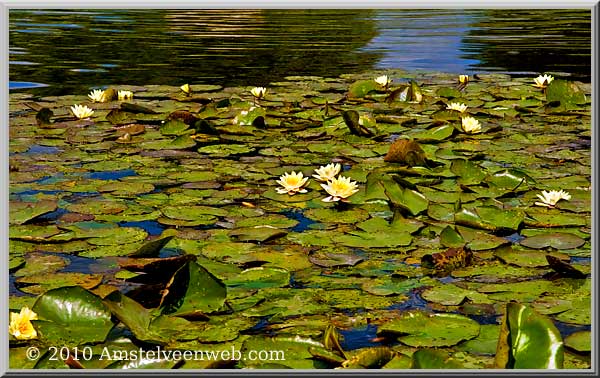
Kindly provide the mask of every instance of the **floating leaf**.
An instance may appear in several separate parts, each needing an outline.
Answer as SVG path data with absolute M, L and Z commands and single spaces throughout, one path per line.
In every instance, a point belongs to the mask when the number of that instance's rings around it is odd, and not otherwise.
M 573 333 L 565 338 L 564 343 L 566 347 L 573 349 L 579 352 L 591 352 L 591 342 L 592 336 L 590 331 L 579 331 Z
M 192 261 L 187 263 L 175 273 L 166 289 L 166 294 L 163 298 L 163 313 L 179 316 L 190 316 L 200 314 L 215 312 L 223 306 L 227 294 L 225 286 L 222 282 L 197 263 Z
M 582 246 L 585 242 L 585 240 L 571 233 L 548 233 L 529 237 L 522 240 L 520 244 L 529 248 L 542 249 L 548 247 L 559 249 L 573 249 Z
M 103 342 L 113 325 L 110 313 L 99 298 L 88 291 L 78 286 L 73 286 L 51 290 L 38 297 L 32 309 L 38 315 L 39 320 L 35 323 L 40 332 L 40 337 L 56 345 L 62 345 L 75 346 L 86 343 Z
M 568 109 L 573 108 L 577 105 L 585 104 L 587 100 L 583 91 L 574 83 L 570 81 L 559 79 L 554 79 L 548 86 L 546 90 L 546 98 L 548 102 L 560 102 L 560 104 Z
M 361 98 L 365 97 L 369 93 L 377 91 L 381 89 L 380 85 L 373 80 L 359 80 L 350 85 L 349 90 L 349 96 L 357 98 Z
M 407 345 L 416 347 L 423 346 L 439 347 L 455 345 L 461 341 L 474 338 L 479 334 L 480 326 L 477 322 L 461 315 L 451 314 L 430 314 L 420 311 L 409 311 L 401 314 L 399 318 L 383 324 L 378 330 L 378 334 L 389 333 L 404 335 L 397 337 L 399 341 Z
M 513 302 L 506 304 L 506 312 L 503 318 L 497 349 L 496 360 L 496 368 L 531 369 L 561 369 L 563 365 L 564 352 L 562 338 L 558 330 L 551 320 L 525 305 Z
M 17 202 L 11 201 L 9 205 L 9 216 L 10 224 L 15 224 L 19 225 L 24 223 L 39 216 L 53 211 L 57 209 L 57 202 L 53 200 L 43 200 L 35 202 Z

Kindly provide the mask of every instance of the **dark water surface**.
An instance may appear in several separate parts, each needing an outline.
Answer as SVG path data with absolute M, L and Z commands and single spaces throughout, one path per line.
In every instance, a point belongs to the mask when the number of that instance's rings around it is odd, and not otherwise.
M 583 10 L 252 10 L 85 10 L 10 10 L 10 88 L 32 91 L 41 94 L 63 95 L 87 91 L 91 88 L 113 84 L 145 85 L 150 84 L 179 84 L 264 85 L 290 75 L 314 75 L 330 77 L 368 70 L 394 68 L 462 73 L 504 72 L 516 75 L 531 75 L 545 72 L 589 82 L 591 74 L 591 12 Z

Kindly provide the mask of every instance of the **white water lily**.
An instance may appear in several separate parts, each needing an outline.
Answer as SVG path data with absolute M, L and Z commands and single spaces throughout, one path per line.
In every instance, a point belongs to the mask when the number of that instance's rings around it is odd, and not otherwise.
M 250 91 L 253 96 L 259 99 L 264 97 L 267 91 L 265 87 L 255 87 Z
M 309 178 L 308 177 L 304 177 L 302 172 L 294 173 L 296 172 L 287 173 L 286 171 L 276 182 L 284 188 L 276 188 L 277 193 L 282 194 L 286 194 L 293 195 L 297 193 L 305 193 L 308 191 L 302 188 L 306 185 Z
M 99 89 L 95 89 L 97 90 L 92 90 L 88 96 L 91 100 L 93 102 L 103 102 L 105 101 L 104 96 L 104 91 Z
M 119 90 L 118 93 L 118 100 L 123 101 L 121 100 L 126 100 L 134 98 L 133 97 L 133 92 L 131 91 L 123 90 Z
M 469 81 L 469 76 L 467 75 L 459 75 L 459 76 L 458 80 L 460 84 L 467 84 Z
M 465 133 L 472 134 L 481 132 L 481 125 L 479 121 L 473 117 L 467 116 L 466 117 L 462 117 L 461 124 L 462 122 L 462 128 Z
M 387 75 L 383 75 L 374 79 L 375 82 L 385 88 L 387 88 L 391 82 L 391 80 Z
M 543 202 L 535 202 L 535 205 L 543 206 L 547 207 L 552 208 L 561 200 L 571 200 L 571 195 L 567 192 L 563 190 L 557 191 L 553 190 L 551 191 L 542 191 L 542 194 L 537 194 L 537 197 Z
M 323 199 L 322 201 L 327 202 L 335 202 L 339 201 L 346 202 L 348 197 L 359 191 L 358 187 L 357 182 L 353 181 L 348 177 L 340 176 L 331 180 L 325 184 L 321 184 L 321 188 L 325 189 L 330 196 Z
M 468 109 L 467 105 L 461 103 L 457 103 L 453 102 L 453 103 L 448 104 L 446 109 L 451 110 L 455 110 L 461 112 L 461 113 L 466 111 L 467 107 Z
M 533 79 L 535 83 L 534 86 L 535 86 L 542 89 L 547 87 L 554 79 L 552 76 L 545 74 L 546 75 L 541 75 Z
M 90 117 L 94 114 L 93 110 L 84 105 L 78 105 L 76 104 L 70 108 L 73 115 L 80 119 L 82 119 Z
M 325 166 L 321 166 L 320 168 L 315 170 L 315 174 L 311 176 L 318 180 L 325 182 L 329 181 L 335 178 L 335 176 L 341 171 L 341 166 L 338 162 L 337 164 L 332 163 Z

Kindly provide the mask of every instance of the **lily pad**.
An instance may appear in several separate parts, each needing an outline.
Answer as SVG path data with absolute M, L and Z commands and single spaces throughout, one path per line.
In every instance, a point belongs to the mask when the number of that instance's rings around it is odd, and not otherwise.
M 573 349 L 579 352 L 591 352 L 591 342 L 592 336 L 590 331 L 579 331 L 572 334 L 565 338 L 564 342 L 566 347 Z
M 39 319 L 36 324 L 42 338 L 57 345 L 63 345 L 76 346 L 84 343 L 103 342 L 113 326 L 110 313 L 99 298 L 81 287 L 75 286 L 55 289 L 47 292 L 38 298 L 32 309 L 37 314 Z
M 480 325 L 475 321 L 463 316 L 454 314 L 429 314 L 422 311 L 409 311 L 401 314 L 399 318 L 383 324 L 378 330 L 378 334 L 389 333 L 404 335 L 397 337 L 399 341 L 407 345 L 416 347 L 427 346 L 433 347 L 450 346 L 458 344 L 460 341 L 473 339 L 479 335 L 480 329 Z
M 585 240 L 571 233 L 549 233 L 528 237 L 521 241 L 520 244 L 529 248 L 542 249 L 548 247 L 559 249 L 572 249 L 577 248 L 585 244 Z

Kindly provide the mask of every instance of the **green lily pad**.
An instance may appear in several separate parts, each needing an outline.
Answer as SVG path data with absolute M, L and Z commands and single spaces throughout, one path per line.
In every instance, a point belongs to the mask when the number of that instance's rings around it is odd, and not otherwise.
M 529 237 L 521 241 L 520 244 L 529 248 L 542 249 L 548 247 L 559 249 L 573 249 L 582 246 L 585 242 L 585 240 L 571 233 L 548 233 Z
M 496 367 L 501 368 L 530 369 L 559 369 L 563 368 L 564 351 L 562 338 L 558 330 L 551 320 L 525 305 L 511 302 L 507 304 L 498 342 L 496 358 Z
M 476 291 L 464 289 L 452 284 L 446 284 L 446 285 L 434 287 L 426 290 L 422 293 L 422 297 L 428 301 L 450 306 L 453 305 L 460 305 L 466 299 L 474 303 L 493 303 L 486 295 Z
M 495 230 L 502 229 L 517 230 L 524 218 L 524 213 L 517 210 L 503 210 L 493 206 L 481 206 L 471 209 L 467 208 L 463 208 L 455 214 L 455 220 L 457 224 L 494 231 Z
M 9 205 L 9 214 L 10 224 L 15 224 L 20 225 L 39 216 L 53 211 L 57 209 L 57 202 L 53 200 L 42 200 L 35 202 L 17 202 L 11 201 Z
M 465 241 L 461 235 L 457 232 L 450 226 L 446 226 L 440 234 L 440 243 L 445 247 L 453 248 L 457 248 L 461 247 L 465 245 Z
M 220 309 L 224 303 L 227 294 L 225 286 L 222 282 L 197 263 L 193 262 L 188 262 L 174 274 L 167 289 L 168 293 L 163 299 L 163 313 L 178 316 L 188 316 L 197 314 L 210 313 Z
M 421 132 L 410 135 L 416 140 L 423 142 L 434 141 L 441 141 L 451 136 L 454 132 L 455 128 L 451 125 L 445 125 L 437 127 Z
M 381 86 L 373 80 L 359 80 L 350 85 L 349 90 L 349 94 L 351 97 L 362 98 L 368 94 L 375 91 L 381 90 Z
M 406 188 L 402 188 L 399 184 L 391 180 L 384 180 L 383 184 L 385 189 L 386 194 L 394 205 L 399 207 L 408 211 L 413 215 L 417 215 L 428 208 L 429 202 L 425 196 L 414 190 Z
M 87 199 L 75 204 L 70 204 L 66 206 L 66 209 L 71 212 L 86 214 L 117 214 L 127 209 L 127 205 L 120 201 L 113 201 L 104 199 L 100 200 L 96 199 Z
M 107 246 L 120 244 L 118 245 L 133 243 L 142 241 L 146 239 L 148 235 L 148 233 L 142 229 L 135 227 L 117 227 L 119 228 L 112 229 L 110 233 L 100 237 L 93 237 L 88 239 L 88 243 L 92 245 Z
M 263 226 L 247 227 L 233 229 L 228 234 L 233 237 L 239 241 L 252 241 L 263 242 L 275 239 L 280 238 L 287 235 L 287 231 L 268 225 Z
M 413 353 L 411 368 L 416 369 L 465 369 L 465 366 L 451 356 L 447 351 L 431 349 L 421 349 Z
M 566 346 L 579 352 L 591 352 L 591 342 L 592 336 L 590 331 L 579 331 L 572 334 L 565 338 L 564 342 Z
M 430 314 L 420 311 L 409 311 L 401 314 L 399 318 L 383 324 L 378 330 L 378 334 L 391 333 L 405 335 L 397 337 L 399 341 L 407 345 L 416 347 L 427 346 L 433 347 L 450 346 L 458 344 L 460 341 L 473 339 L 479 335 L 480 329 L 480 325 L 475 321 L 463 316 L 454 314 Z
M 356 208 L 345 210 L 340 210 L 334 209 L 322 208 L 320 209 L 310 209 L 304 212 L 304 215 L 308 218 L 319 222 L 328 223 L 338 223 L 343 224 L 360 222 L 368 219 L 369 215 L 364 209 Z
M 545 256 L 550 255 L 564 260 L 568 260 L 568 255 L 560 253 L 552 252 L 548 254 L 540 251 L 524 250 L 520 250 L 510 246 L 505 246 L 494 251 L 494 255 L 506 263 L 524 267 L 540 267 L 549 266 Z
M 382 232 L 368 232 L 356 231 L 351 234 L 345 235 L 338 235 L 333 237 L 334 242 L 350 247 L 365 248 L 390 248 L 411 245 L 412 237 L 409 233 L 403 232 L 388 233 Z
M 263 216 L 257 217 L 253 217 L 241 219 L 235 223 L 237 227 L 249 227 L 264 226 L 268 225 L 277 228 L 290 228 L 296 226 L 299 222 L 295 220 L 282 215 L 274 214 L 271 214 Z
M 477 354 L 495 355 L 500 331 L 500 325 L 485 324 L 481 326 L 479 335 L 475 338 L 462 343 L 456 346 L 456 349 Z
M 558 79 L 554 79 L 548 86 L 546 90 L 546 99 L 550 102 L 558 101 L 564 107 L 568 109 L 573 108 L 577 105 L 585 104 L 587 100 L 583 91 L 574 83 L 570 81 Z
M 52 343 L 61 343 L 56 345 L 62 345 L 74 346 L 86 343 L 103 342 L 113 326 L 110 312 L 98 297 L 78 286 L 60 288 L 48 291 L 37 299 L 32 309 L 38 316 L 39 320 L 35 322 L 40 332 L 40 337 Z
M 188 130 L 190 126 L 181 120 L 177 119 L 171 119 L 162 124 L 160 128 L 160 132 L 164 135 L 180 135 L 187 134 L 192 130 Z
M 236 277 L 225 281 L 228 287 L 242 287 L 248 289 L 255 289 L 273 287 L 281 287 L 289 285 L 290 274 L 287 270 L 279 268 L 257 267 L 244 270 Z

